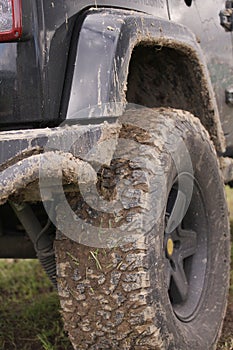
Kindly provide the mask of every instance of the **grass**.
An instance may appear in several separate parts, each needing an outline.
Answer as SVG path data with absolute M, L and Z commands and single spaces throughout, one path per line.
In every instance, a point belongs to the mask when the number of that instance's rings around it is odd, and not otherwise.
M 36 260 L 20 260 L 16 261 L 0 260 L 0 350 L 71 350 L 72 348 L 63 330 L 63 326 L 59 312 L 59 303 L 56 292 L 55 294 L 50 283 Z
M 57 295 L 54 291 L 48 279 L 45 275 L 37 260 L 18 260 L 14 261 L 4 260 L 0 260 L 0 350 L 72 350 L 72 347 L 64 331 L 59 310 L 59 303 Z M 224 333 L 219 344 L 218 350 L 233 350 L 233 310 L 233 283 L 230 290 L 230 302 L 232 305 L 232 311 L 229 315 L 225 324 Z M 226 190 L 230 212 L 231 224 L 233 233 L 233 191 L 228 188 Z M 98 251 L 91 253 L 91 258 L 93 258 L 98 266 Z M 77 265 L 80 263 L 74 258 Z M 232 262 L 233 260 L 233 248 L 232 250 Z M 233 269 L 232 271 L 232 282 L 233 280 Z
M 223 333 L 219 343 L 218 350 L 233 350 L 233 245 L 232 243 L 231 254 L 232 261 L 231 278 L 231 284 L 229 294 L 229 304 L 225 322 L 223 330 Z M 227 202 L 228 202 L 230 221 L 231 228 L 232 242 L 233 240 L 233 190 L 228 187 L 226 187 Z
M 232 297 L 232 302 L 233 300 L 233 189 L 230 189 L 227 185 L 226 189 L 227 201 L 228 202 L 229 214 L 230 219 L 231 231 L 232 240 L 231 255 L 232 266 L 231 275 L 231 280 L 232 282 L 230 288 L 230 297 Z M 233 337 L 232 339 L 232 344 L 233 342 Z M 233 350 L 233 347 L 232 348 Z

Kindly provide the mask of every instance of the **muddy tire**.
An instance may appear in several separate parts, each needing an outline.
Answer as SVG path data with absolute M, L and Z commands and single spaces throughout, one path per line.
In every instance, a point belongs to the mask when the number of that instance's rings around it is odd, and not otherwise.
M 57 264 L 57 281 L 65 327 L 69 334 L 74 349 L 160 349 L 199 350 L 214 349 L 220 333 L 226 307 L 229 272 L 229 238 L 228 217 L 222 180 L 215 151 L 207 133 L 198 120 L 189 113 L 184 111 L 158 109 L 154 110 L 127 112 L 123 118 L 120 138 L 134 141 L 139 146 L 131 150 L 131 160 L 123 161 L 123 156 L 116 158 L 100 179 L 98 191 L 111 201 L 111 194 L 116 192 L 117 183 L 120 182 L 131 188 L 132 200 L 128 205 L 123 205 L 121 226 L 130 225 L 125 239 L 114 247 L 95 248 L 72 241 L 59 232 L 55 243 Z M 88 220 L 89 211 L 79 202 L 83 200 L 78 194 L 72 194 L 67 197 L 73 210 L 84 219 Z M 134 237 L 131 228 L 139 214 L 146 229 Z M 193 171 L 187 161 L 187 154 L 189 154 Z M 62 217 L 62 203 L 57 215 Z M 193 187 L 190 195 L 189 186 L 191 182 Z M 98 226 L 97 213 L 94 225 Z M 86 210 L 86 216 L 79 213 Z

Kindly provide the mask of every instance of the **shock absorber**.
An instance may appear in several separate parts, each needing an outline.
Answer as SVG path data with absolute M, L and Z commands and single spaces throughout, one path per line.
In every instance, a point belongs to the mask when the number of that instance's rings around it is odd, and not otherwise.
M 14 211 L 17 217 L 24 228 L 29 237 L 33 243 L 37 256 L 40 262 L 51 281 L 55 287 L 57 287 L 56 280 L 56 269 L 55 254 L 53 246 L 53 241 L 50 236 L 46 234 L 51 223 L 49 219 L 47 223 L 43 228 L 38 219 L 29 204 L 25 203 L 18 204 L 13 202 L 9 202 Z

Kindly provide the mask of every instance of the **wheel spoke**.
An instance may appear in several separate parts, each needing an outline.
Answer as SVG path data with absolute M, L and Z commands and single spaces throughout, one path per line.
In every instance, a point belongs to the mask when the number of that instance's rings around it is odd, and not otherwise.
M 182 263 L 175 266 L 175 269 L 172 270 L 172 276 L 178 292 L 180 297 L 183 303 L 187 298 L 188 294 L 188 282 L 183 268 L 183 264 Z
M 171 213 L 166 226 L 165 233 L 169 234 L 175 230 L 178 227 L 182 220 L 185 214 L 186 204 L 186 197 L 184 193 L 180 191 L 178 191 L 177 197 Z
M 180 238 L 180 256 L 184 259 L 195 254 L 197 249 L 197 234 L 195 231 L 189 230 L 179 229 L 178 232 L 178 234 Z

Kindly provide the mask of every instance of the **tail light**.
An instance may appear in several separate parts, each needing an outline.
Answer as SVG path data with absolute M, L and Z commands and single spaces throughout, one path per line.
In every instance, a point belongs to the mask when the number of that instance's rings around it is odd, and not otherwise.
M 22 7 L 21 0 L 0 0 L 0 42 L 3 41 L 11 41 L 16 40 L 20 38 L 22 34 Z

